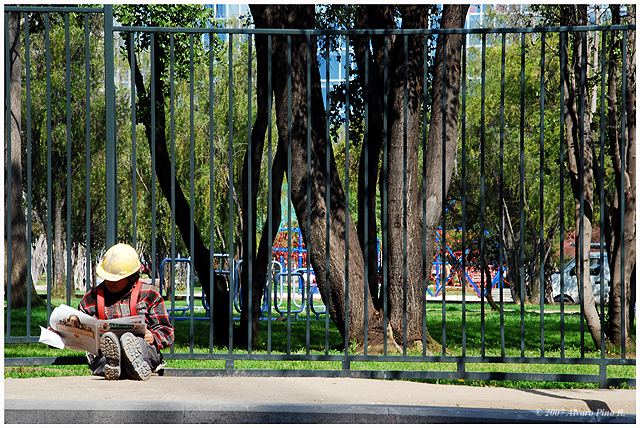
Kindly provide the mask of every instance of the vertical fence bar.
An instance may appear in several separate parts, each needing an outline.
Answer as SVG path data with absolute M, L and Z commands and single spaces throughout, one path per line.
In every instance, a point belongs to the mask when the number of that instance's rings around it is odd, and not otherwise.
M 31 108 L 31 76 L 29 18 L 29 13 L 24 13 L 25 45 L 25 70 L 26 108 L 26 122 L 27 126 L 26 133 L 27 167 L 27 201 L 27 260 L 32 260 L 32 193 L 30 189 L 32 189 L 32 153 Z M 27 336 L 31 338 L 31 331 L 32 289 L 33 281 L 30 265 L 27 274 Z M 11 321 L 10 306 L 10 287 L 7 287 L 7 336 L 10 336 Z M 7 259 L 8 266 L 10 266 L 9 259 Z M 89 275 L 89 269 L 87 269 L 87 275 Z M 12 284 L 8 281 L 8 285 Z M 87 242 L 87 249 L 89 248 Z
M 505 340 L 504 307 L 504 283 L 503 279 L 504 251 L 504 242 L 503 238 L 504 234 L 504 144 L 505 118 L 505 74 L 506 52 L 505 40 L 506 34 L 502 32 L 501 63 L 501 90 L 500 113 L 500 152 L 499 157 L 500 161 L 499 182 L 499 234 L 499 260 L 498 265 L 500 304 L 500 332 L 501 356 L 505 357 Z
M 152 284 L 155 284 L 155 277 L 157 261 L 156 260 L 156 198 L 156 141 L 156 97 L 156 68 L 155 33 L 150 33 L 150 69 L 151 75 L 150 79 L 151 117 L 151 137 L 152 141 L 151 148 L 151 197 L 152 219 L 151 229 L 152 231 L 151 245 L 152 263 Z
M 423 339 L 423 345 L 422 354 L 426 357 L 426 339 L 427 335 L 426 318 L 426 307 L 427 285 L 429 274 L 431 270 L 427 260 L 426 226 L 423 221 L 422 234 L 422 295 L 423 303 L 422 305 L 423 329 L 422 335 Z M 428 81 L 427 46 L 427 35 L 423 36 L 423 80 L 424 84 L 423 97 L 423 124 L 427 123 L 428 92 L 426 88 L 426 82 Z M 426 190 L 426 169 L 427 143 L 428 134 L 427 133 L 427 126 L 423 126 L 422 157 L 423 161 L 422 176 L 422 188 Z M 426 192 L 422 191 L 422 216 L 426 219 Z M 464 137 L 461 142 L 464 146 Z M 462 128 L 464 131 L 464 124 Z M 368 49 L 365 51 L 368 53 Z
M 214 120 L 213 110 L 214 104 L 214 85 L 213 62 L 214 54 L 213 43 L 214 33 L 209 32 L 209 53 L 208 57 L 209 61 L 208 67 L 209 75 L 209 159 L 209 202 L 209 221 L 210 225 L 209 230 L 209 263 L 210 267 L 209 274 L 210 279 L 209 284 L 209 296 L 208 300 L 209 312 L 209 354 L 213 355 L 213 348 L 214 340 L 221 341 L 222 337 L 214 337 L 213 308 L 215 307 L 214 284 L 216 280 L 214 258 L 215 210 L 214 161 Z M 175 218 L 172 223 L 174 224 Z
M 605 228 L 604 220 L 606 215 L 605 210 L 604 180 L 605 168 L 604 158 L 605 146 L 605 126 L 606 118 L 605 114 L 606 86 L 606 74 L 605 70 L 606 58 L 606 32 L 601 32 L 602 38 L 602 45 L 601 50 L 602 54 L 601 61 L 601 92 L 600 99 L 601 103 L 600 120 L 600 178 L 599 182 L 600 216 L 600 230 L 604 232 Z M 601 358 L 605 359 L 605 326 L 604 309 L 605 305 L 604 298 L 604 286 L 600 288 L 600 322 Z M 604 271 L 605 273 L 604 254 L 604 233 L 600 233 L 600 283 L 604 285 L 605 280 Z
M 383 156 L 381 174 L 381 193 L 382 207 L 381 211 L 382 247 L 382 273 L 383 317 L 383 355 L 387 356 L 388 346 L 387 344 L 388 302 L 387 290 L 388 286 L 388 87 L 389 51 L 388 46 L 389 36 L 385 35 L 384 42 L 383 75 L 384 86 L 383 97 Z
M 408 152 L 407 142 L 408 134 L 407 136 L 408 90 L 408 35 L 403 36 L 404 46 L 404 65 L 403 88 L 403 180 L 403 270 L 403 356 L 406 356 L 407 340 L 407 299 L 408 289 L 407 278 L 408 274 L 407 261 L 407 229 L 408 219 L 407 198 L 408 200 L 407 191 L 408 186 L 407 179 L 407 158 Z
M 462 62 L 461 85 L 462 92 L 461 115 L 461 153 L 462 159 L 461 166 L 462 184 L 461 182 L 462 192 L 462 235 L 461 239 L 462 251 L 462 262 L 461 264 L 462 278 L 462 357 L 466 357 L 466 336 L 467 332 L 466 319 L 466 255 L 467 251 L 466 242 L 466 207 L 467 203 L 466 194 L 466 123 L 466 108 L 467 86 L 467 37 L 463 37 L 462 44 Z M 464 363 L 462 363 L 462 369 L 464 369 Z
M 267 89 L 268 99 L 268 145 L 267 149 L 268 153 L 267 157 L 268 161 L 267 179 L 268 185 L 268 200 L 267 233 L 271 253 L 273 239 L 272 221 L 273 211 L 273 177 L 272 164 L 273 160 L 272 147 L 272 106 L 273 102 L 272 89 L 272 34 L 267 34 L 267 70 L 268 76 L 267 81 L 268 91 Z M 274 283 L 273 282 L 273 276 L 272 263 L 268 263 L 267 272 L 268 285 L 267 302 L 268 311 L 267 332 L 267 355 L 271 355 L 271 342 L 272 322 L 271 318 L 272 310 L 272 304 L 271 300 Z M 326 346 L 326 352 L 328 352 L 328 346 Z
M 246 274 L 248 278 L 248 298 L 244 310 L 248 311 L 247 344 L 247 349 L 249 356 L 252 352 L 253 332 L 252 326 L 253 322 L 253 261 L 255 253 L 253 239 L 255 235 L 253 216 L 253 181 L 252 177 L 253 165 L 252 159 L 253 150 L 251 130 L 252 130 L 252 36 L 248 33 L 247 38 L 248 51 L 247 55 L 248 77 L 247 87 L 248 92 L 247 97 L 247 122 L 247 142 L 248 170 L 247 174 L 248 180 L 248 201 L 247 205 L 248 213 L 248 225 L 244 226 L 249 229 L 247 246 L 248 250 L 245 258 L 247 259 Z M 240 293 L 241 280 L 239 276 L 236 280 L 239 284 L 238 291 Z
M 520 290 L 520 339 L 521 357 L 525 357 L 525 307 L 524 305 L 526 297 L 524 257 L 524 193 L 525 159 L 524 152 L 525 148 L 524 143 L 525 119 L 525 51 L 526 53 L 525 44 L 526 40 L 524 32 L 521 36 L 521 53 L 520 84 L 520 152 L 519 167 L 520 189 L 520 203 L 519 207 L 520 211 L 520 267 L 519 272 L 520 276 L 519 280 Z
M 544 232 L 544 164 L 545 160 L 544 155 L 544 118 L 545 96 L 545 51 L 546 33 L 542 33 L 541 44 L 540 101 L 540 161 L 539 166 L 540 188 L 540 203 L 539 207 L 540 213 L 540 234 L 539 238 L 540 270 L 540 333 L 541 337 L 540 342 L 540 358 L 544 357 L 544 266 L 545 252 L 544 243 L 545 241 Z
M 215 230 L 214 226 L 215 222 L 215 207 L 214 202 L 215 198 L 214 173 L 213 162 L 214 156 L 213 137 L 214 133 L 213 106 L 214 95 L 213 90 L 213 33 L 209 33 L 209 130 L 209 297 L 208 301 L 209 307 L 209 355 L 213 355 L 213 346 L 214 340 L 220 341 L 222 337 L 215 337 L 213 326 L 213 309 L 215 306 L 215 298 L 213 294 L 213 285 L 216 281 L 214 260 L 214 240 Z
M 307 85 L 307 142 L 307 192 L 306 219 L 307 239 L 305 243 L 307 251 L 307 261 L 306 265 L 307 271 L 306 281 L 305 285 L 307 290 L 308 302 L 306 309 L 306 336 L 305 340 L 306 350 L 306 354 L 310 355 L 310 308 L 314 305 L 313 294 L 311 291 L 311 273 L 310 240 L 311 222 L 310 218 L 311 208 L 311 136 L 312 129 L 311 124 L 312 117 L 311 112 L 312 103 L 311 92 L 311 65 L 312 61 L 311 42 L 311 35 L 307 33 L 306 44 L 307 62 L 306 73 L 307 77 L 306 81 Z
M 86 195 L 86 245 L 85 268 L 85 291 L 88 292 L 92 286 L 91 253 L 91 219 L 90 215 L 91 211 L 91 158 L 91 122 L 90 118 L 91 106 L 90 62 L 89 25 L 89 15 L 85 13 L 84 18 L 85 32 L 84 36 L 85 44 L 85 120 L 85 145 L 86 151 L 85 155 L 86 167 L 85 179 Z M 30 100 L 28 103 L 30 109 Z
M 485 357 L 485 316 L 484 295 L 486 291 L 485 280 L 491 281 L 485 278 L 485 186 L 485 112 L 486 60 L 486 34 L 482 34 L 482 52 L 481 81 L 481 128 L 480 145 L 481 167 L 481 178 L 480 189 L 481 205 L 480 210 L 481 214 L 480 227 L 480 246 L 481 284 L 480 290 L 481 310 L 481 356 Z
M 369 75 L 370 69 L 369 65 L 370 57 L 370 53 L 369 46 L 370 40 L 367 36 L 365 39 L 367 48 L 365 52 L 364 81 L 364 106 L 365 114 L 363 146 L 364 155 L 360 158 L 364 158 L 364 182 L 363 189 L 364 193 L 363 198 L 364 208 L 363 242 L 364 254 L 364 278 L 365 282 L 364 293 L 364 319 L 368 321 L 368 306 L 366 302 L 370 295 L 371 286 L 369 283 L 369 260 L 370 256 L 369 241 L 369 175 L 369 146 L 369 99 L 370 95 L 369 88 Z M 364 356 L 368 355 L 368 323 L 365 321 L 364 340 Z
M 584 322 L 585 318 L 584 307 L 585 302 L 584 295 L 584 274 L 583 270 L 584 264 L 584 203 L 584 190 L 585 186 L 584 179 L 584 170 L 585 166 L 584 151 L 585 146 L 584 135 L 585 126 L 584 119 L 585 98 L 586 76 L 586 33 L 582 33 L 582 38 L 581 47 L 583 47 L 581 58 L 581 70 L 579 96 L 580 103 L 579 132 L 579 149 L 580 153 L 579 170 L 579 186 L 580 202 L 579 227 L 580 245 L 578 249 L 579 258 L 577 264 L 579 271 L 579 279 L 578 284 L 581 289 L 580 296 L 581 330 L 581 357 L 584 358 L 585 352 L 585 337 Z
M 348 358 L 349 348 L 349 254 L 349 217 L 349 148 L 350 107 L 349 78 L 349 38 L 347 35 L 344 42 L 346 47 L 345 72 L 345 127 L 345 208 L 345 261 L 345 351 L 345 357 Z M 366 300 L 364 305 L 366 308 Z
M 620 242 L 621 266 L 621 340 L 621 357 L 626 359 L 626 306 L 625 293 L 626 289 L 625 278 L 625 240 L 626 236 L 625 223 L 625 214 L 626 194 L 625 190 L 626 160 L 625 139 L 626 141 L 626 100 L 627 92 L 626 88 L 627 84 L 626 80 L 627 74 L 627 31 L 622 31 L 623 38 L 622 49 L 622 92 L 621 133 L 620 155 L 621 159 L 622 171 L 621 175 L 620 210 L 621 233 Z
M 560 326 L 561 330 L 561 358 L 565 358 L 565 310 L 564 305 L 565 301 L 564 296 L 564 237 L 565 230 L 564 213 L 564 157 L 565 125 L 564 105 L 565 103 L 565 91 L 566 43 L 567 33 L 560 33 L 560 127 L 560 171 L 559 175 L 560 187 L 560 306 L 561 322 Z
M 191 309 L 190 314 L 190 337 L 194 338 L 195 328 L 194 320 L 195 314 L 195 275 L 196 275 L 194 262 L 195 258 L 195 218 L 195 153 L 194 96 L 194 33 L 189 34 L 189 55 L 190 89 L 189 93 L 190 117 L 189 133 L 190 141 L 190 230 L 189 247 L 191 275 L 188 279 L 189 283 L 189 305 Z M 230 287 L 230 294 L 233 295 L 232 289 Z M 193 347 L 193 340 L 191 344 Z
M 326 123 L 325 137 L 326 167 L 326 216 L 325 259 L 325 287 L 326 305 L 327 311 L 325 317 L 325 354 L 328 355 L 329 349 L 329 332 L 330 310 L 331 305 L 330 300 L 330 229 L 331 225 L 330 212 L 330 199 L 331 195 L 330 182 L 330 154 L 331 150 L 330 127 L 330 58 L 330 39 L 328 35 L 326 37 L 326 46 L 325 63 L 326 67 L 325 72 L 326 91 L 325 112 L 327 118 Z
M 11 156 L 12 136 L 11 113 L 11 81 L 12 67 L 10 43 L 9 30 L 9 13 L 4 13 L 5 61 L 5 98 L 6 108 L 5 112 L 6 128 L 6 169 L 5 176 L 7 181 L 6 188 L 6 227 L 5 231 L 6 241 L 7 256 L 6 281 L 6 290 L 7 307 L 6 311 L 7 317 L 7 336 L 11 337 L 11 314 L 12 256 L 12 173 L 12 161 Z
M 441 121 L 442 125 L 442 151 L 441 174 L 442 210 L 441 214 L 442 218 L 441 255 L 441 270 L 440 274 L 441 278 L 442 300 L 442 355 L 446 357 L 446 286 L 447 282 L 446 255 L 446 249 L 447 245 L 446 238 L 446 128 L 447 118 L 446 114 L 447 110 L 447 98 L 446 94 L 447 88 L 447 70 L 446 66 L 447 60 L 447 37 L 443 36 L 443 41 L 442 80 L 443 78 L 441 113 L 442 117 Z M 406 224 L 405 226 L 405 235 L 406 233 Z
M 134 213 L 132 216 L 132 234 L 131 245 L 135 248 L 137 248 L 137 166 L 137 155 L 136 132 L 137 128 L 136 115 L 136 100 L 135 77 L 136 69 L 135 56 L 134 33 L 130 32 L 128 36 L 129 43 L 131 47 L 129 62 L 130 60 L 131 76 L 130 82 L 131 88 L 131 118 L 132 124 L 131 128 L 132 136 L 131 150 L 132 154 L 132 212 Z M 173 34 L 171 34 L 171 40 L 173 40 Z M 174 79 L 170 79 L 172 85 Z
M 47 232 L 47 318 L 48 320 L 51 312 L 52 271 L 53 260 L 52 247 L 52 175 L 51 168 L 47 168 L 47 224 L 46 228 Z M 51 83 L 51 59 L 50 36 L 50 18 L 49 13 L 45 13 L 45 36 L 46 66 L 47 107 L 47 121 L 46 125 L 47 131 L 47 165 L 52 165 L 51 109 L 51 98 L 52 94 Z
M 292 283 L 292 266 L 291 262 L 292 242 L 291 243 L 292 235 L 292 194 L 291 186 L 292 138 L 292 72 L 292 50 L 291 46 L 292 42 L 291 35 L 287 35 L 287 136 L 288 140 L 287 151 L 287 272 L 288 270 L 287 279 L 288 283 L 287 300 L 287 355 L 290 355 L 291 349 L 291 317 Z
M 71 182 L 71 162 L 72 152 L 71 148 L 72 142 L 71 113 L 71 76 L 70 53 L 69 18 L 69 14 L 65 12 L 65 45 L 66 85 L 66 116 L 67 120 L 66 123 L 67 127 L 66 132 L 67 149 L 66 172 L 67 195 L 66 210 L 66 249 L 67 253 L 66 268 L 67 285 L 66 302 L 69 307 L 71 304 L 72 276 L 71 265 L 71 227 L 72 221 L 71 208 L 72 204 L 71 195 L 72 191 Z
M 107 248 L 109 248 L 117 243 L 118 238 L 117 223 L 117 157 L 115 122 L 115 114 L 116 108 L 114 75 L 115 77 L 114 56 L 113 23 L 114 19 L 113 12 L 113 5 L 104 4 L 104 49 L 105 71 L 105 131 L 106 153 L 105 167 L 106 169 L 106 201 L 106 237 L 105 243 Z
M 228 69 L 229 73 L 228 80 L 229 102 L 229 121 L 228 125 L 229 129 L 229 173 L 228 175 L 229 187 L 229 276 L 230 280 L 229 285 L 229 344 L 228 348 L 229 356 L 233 355 L 233 305 L 234 295 L 233 291 L 234 287 L 234 242 L 233 237 L 234 221 L 233 200 L 234 196 L 233 173 L 233 157 L 234 153 L 233 146 L 233 86 L 234 82 L 233 77 L 233 34 L 229 32 L 229 43 L 228 47 L 229 51 L 229 62 Z M 233 368 L 233 358 L 227 361 L 227 368 Z
M 175 167 L 176 163 L 175 142 L 175 36 L 171 32 L 169 41 L 170 59 L 169 69 L 170 77 L 169 87 L 170 91 L 170 142 L 171 160 L 170 175 L 171 179 L 170 194 L 171 218 L 170 274 L 169 283 L 169 291 L 171 294 L 171 322 L 175 328 L 175 268 L 176 248 L 175 243 L 176 229 L 175 202 L 176 204 L 175 191 Z M 172 353 L 174 348 L 174 344 L 172 344 Z
M 156 121 L 156 75 L 157 71 L 156 66 L 156 45 L 155 38 L 157 37 L 155 33 L 150 33 L 150 79 L 151 119 L 151 172 L 150 176 L 151 180 L 151 210 L 152 214 L 151 225 L 151 274 L 152 284 L 155 284 L 155 278 L 157 262 L 156 257 L 157 252 L 156 249 L 156 228 L 157 208 L 156 185 L 157 169 L 156 164 L 157 160 L 156 155 L 157 128 Z M 164 109 L 161 110 L 160 114 L 164 114 Z

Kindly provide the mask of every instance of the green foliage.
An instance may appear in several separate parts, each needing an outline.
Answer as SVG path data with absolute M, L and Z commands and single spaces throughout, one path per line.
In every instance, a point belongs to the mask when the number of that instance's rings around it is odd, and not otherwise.
M 504 105 L 500 94 L 502 82 L 501 59 L 502 51 L 500 38 L 493 37 L 487 40 L 487 49 L 485 54 L 484 113 L 482 109 L 481 52 L 474 48 L 469 49 L 467 71 L 470 77 L 467 88 L 467 100 L 466 161 L 459 157 L 459 162 L 465 162 L 466 169 L 468 212 L 469 218 L 467 224 L 472 228 L 479 225 L 481 197 L 485 197 L 487 228 L 492 236 L 491 240 L 497 244 L 500 205 L 498 198 L 486 198 L 487 194 L 498 195 L 502 183 L 504 199 L 515 230 L 519 230 L 521 191 L 525 194 L 525 210 L 526 232 L 536 234 L 528 225 L 539 225 L 540 217 L 539 206 L 533 202 L 539 199 L 541 189 L 539 180 L 541 151 L 540 142 L 543 137 L 545 150 L 545 209 L 544 218 L 550 219 L 557 209 L 558 185 L 559 112 L 557 103 L 550 102 L 546 89 L 555 85 L 547 79 L 554 78 L 557 62 L 547 56 L 545 63 L 545 123 L 543 136 L 540 129 L 541 86 L 539 46 L 530 38 L 526 44 L 527 58 L 524 71 L 524 127 L 521 126 L 521 108 L 520 104 L 521 84 L 521 52 L 519 44 L 508 44 L 505 52 Z M 484 124 L 485 195 L 480 195 L 481 128 Z M 520 188 L 521 131 L 523 138 L 524 176 L 522 181 L 526 187 Z
M 49 17 L 48 26 L 43 14 L 33 14 L 29 15 L 30 43 L 22 55 L 30 54 L 30 83 L 31 117 L 27 116 L 26 89 L 23 89 L 23 131 L 31 125 L 32 187 L 32 203 L 40 221 L 35 224 L 33 238 L 37 239 L 39 233 L 46 233 L 43 228 L 47 221 L 48 210 L 59 209 L 64 213 L 67 201 L 71 202 L 71 219 L 64 219 L 72 232 L 72 243 L 87 242 L 85 223 L 87 200 L 86 180 L 87 172 L 87 156 L 90 157 L 90 177 L 91 243 L 93 248 L 98 248 L 104 241 L 104 205 L 100 183 L 104 183 L 104 126 L 104 97 L 100 96 L 104 74 L 103 45 L 101 38 L 91 37 L 101 29 L 102 22 L 97 15 L 88 14 L 89 32 L 89 67 L 85 55 L 85 25 L 84 14 L 69 14 L 68 40 L 66 39 L 64 14 L 52 13 Z M 47 207 L 47 177 L 49 172 L 52 178 L 52 199 L 55 207 Z M 72 172 L 71 180 L 72 194 L 67 196 L 67 166 Z M 67 165 L 67 148 L 71 144 L 71 165 Z M 71 110 L 67 111 L 67 83 L 69 88 Z M 70 70 L 66 67 L 67 41 L 69 48 Z M 86 81 L 89 77 L 89 94 L 91 101 L 87 104 Z M 89 113 L 90 135 L 87 140 L 87 109 Z M 25 164 L 27 157 L 27 144 L 23 144 L 23 157 Z M 88 140 L 91 145 L 91 151 L 88 155 L 85 146 Z M 47 36 L 49 40 L 50 52 L 45 51 Z M 25 166 L 23 183 L 26 183 L 27 168 Z M 52 148 L 48 161 L 47 144 Z M 52 108 L 48 111 L 48 94 Z M 71 79 L 67 82 L 67 70 Z M 69 117 L 71 127 L 66 126 Z M 26 73 L 22 79 L 26 83 Z
M 203 4 L 171 4 L 143 5 L 125 4 L 114 6 L 114 14 L 118 21 L 124 26 L 151 27 L 213 28 L 217 26 L 212 9 Z M 173 38 L 175 61 L 175 72 L 178 79 L 188 79 L 190 70 L 189 66 L 191 47 L 190 40 L 192 36 L 188 33 L 148 32 L 137 32 L 135 44 L 137 54 L 150 49 L 152 37 L 157 37 L 160 49 L 168 53 Z M 201 44 L 194 51 L 194 63 L 206 63 L 206 53 Z M 220 45 L 219 37 L 213 37 L 211 46 L 215 51 Z M 169 71 L 167 67 L 163 79 L 167 79 Z M 123 45 L 123 55 L 128 55 Z
M 172 157 L 172 170 L 164 173 L 174 174 L 192 208 L 194 219 L 206 243 L 210 242 L 208 234 L 213 231 L 215 252 L 226 252 L 228 238 L 223 231 L 229 230 L 229 160 L 231 155 L 233 164 L 232 182 L 236 191 L 230 198 L 239 198 L 242 166 L 251 119 L 248 115 L 249 83 L 247 78 L 249 64 L 255 69 L 255 49 L 249 59 L 248 43 L 250 39 L 245 36 L 229 36 L 224 42 L 215 34 L 201 36 L 178 33 L 173 37 L 173 51 L 169 33 L 158 33 L 161 52 L 157 54 L 165 59 L 164 74 L 159 80 L 165 94 L 164 114 L 167 120 L 166 135 L 167 149 Z M 213 27 L 218 24 L 213 20 L 212 9 L 201 6 L 177 5 L 128 5 L 115 8 L 119 21 L 125 25 L 184 27 Z M 144 128 L 139 128 L 137 133 L 138 177 L 138 234 L 144 248 L 151 248 L 152 208 L 151 204 L 152 178 L 151 155 L 146 144 L 138 144 Z M 164 197 L 158 185 L 156 189 L 157 231 L 157 252 L 163 257 L 168 256 L 172 233 L 171 194 Z M 148 33 L 136 33 L 136 54 L 146 83 L 151 78 L 148 66 L 150 40 Z M 121 212 L 121 224 L 132 225 L 131 214 L 126 203 Z M 122 141 L 131 141 L 132 132 L 130 123 L 120 131 Z M 181 241 L 180 234 L 176 233 L 176 251 L 184 255 L 188 250 Z M 233 62 L 233 93 L 229 93 L 229 68 L 230 54 Z M 131 195 L 131 181 L 127 178 L 121 185 L 124 193 Z M 255 105 L 255 78 L 251 83 L 251 102 Z M 264 205 L 266 189 L 260 193 L 259 204 Z M 129 61 L 123 40 L 123 61 Z M 234 225 L 240 224 L 237 210 L 234 214 Z M 229 41 L 233 37 L 233 51 L 229 53 Z M 241 231 L 237 230 L 235 240 L 239 239 Z M 232 135 L 232 149 L 228 143 Z M 190 200 L 192 187 L 194 200 Z M 131 196 L 125 196 L 124 200 L 131 200 Z
M 517 233 L 520 229 L 521 213 L 525 223 L 525 257 L 532 255 L 532 245 L 539 239 L 541 226 L 545 231 L 545 237 L 559 225 L 560 185 L 564 186 L 564 214 L 565 234 L 575 230 L 574 204 L 568 173 L 568 159 L 566 143 L 561 144 L 561 111 L 559 37 L 557 33 L 547 33 L 543 41 L 541 34 L 524 35 L 524 71 L 521 70 L 521 35 L 505 35 L 504 126 L 501 122 L 502 36 L 487 35 L 485 58 L 484 114 L 485 136 L 485 216 L 486 228 L 490 233 L 488 248 L 499 248 L 499 208 L 507 210 L 512 228 Z M 480 211 L 480 144 L 482 120 L 481 77 L 482 53 L 480 48 L 470 47 L 467 54 L 467 101 L 466 159 L 459 158 L 450 199 L 459 200 L 462 167 L 461 162 L 465 161 L 467 198 L 467 226 L 472 230 L 479 226 Z M 523 16 L 517 10 L 510 13 L 496 12 L 496 8 L 489 8 L 486 21 L 497 27 L 535 25 L 553 25 L 559 6 L 532 5 L 533 15 Z M 605 187 L 608 195 L 613 188 L 610 160 L 605 163 Z M 521 76 L 524 72 L 524 119 L 521 127 Z M 498 206 L 499 198 L 486 196 L 499 194 L 501 176 L 503 181 L 504 207 Z M 557 263 L 560 235 L 556 234 L 552 255 Z M 600 73 L 593 73 L 589 80 L 598 88 Z M 564 176 L 560 176 L 561 148 L 564 152 Z M 544 95 L 544 121 L 541 129 L 541 96 Z M 592 129 L 599 129 L 600 116 L 595 114 Z M 520 159 L 521 131 L 523 138 L 523 163 Z M 600 212 L 594 212 L 594 223 L 598 225 Z M 520 197 L 524 197 L 524 213 L 520 211 Z M 521 189 L 520 172 L 521 162 L 524 174 Z M 596 144 L 596 158 L 600 156 L 600 146 Z M 497 263 L 497 251 L 489 258 Z M 539 203 L 541 196 L 545 202 L 542 211 Z M 596 111 L 601 111 L 599 98 Z M 541 64 L 544 48 L 545 62 Z M 541 156 L 545 162 L 540 165 Z M 501 139 L 504 145 L 501 152 Z

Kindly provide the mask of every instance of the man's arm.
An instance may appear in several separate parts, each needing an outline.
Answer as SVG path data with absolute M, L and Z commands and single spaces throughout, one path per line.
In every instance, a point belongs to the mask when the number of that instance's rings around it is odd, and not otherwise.
M 144 290 L 143 298 L 147 305 L 148 311 L 146 317 L 148 331 L 145 335 L 145 340 L 150 343 L 147 336 L 148 334 L 152 335 L 153 340 L 159 349 L 170 346 L 174 340 L 174 329 L 170 322 L 162 297 L 154 289 Z

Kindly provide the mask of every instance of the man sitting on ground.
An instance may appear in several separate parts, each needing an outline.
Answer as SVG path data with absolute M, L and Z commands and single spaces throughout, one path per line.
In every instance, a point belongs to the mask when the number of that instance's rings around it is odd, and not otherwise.
M 147 329 L 143 338 L 128 332 L 119 337 L 111 332 L 104 333 L 101 339 L 101 346 L 99 356 L 88 354 L 89 366 L 97 376 L 105 376 L 108 380 L 127 379 L 148 380 L 152 373 L 163 366 L 161 349 L 171 345 L 174 339 L 174 329 L 169 320 L 163 299 L 153 285 L 140 282 L 140 272 L 141 264 L 137 253 L 134 248 L 126 244 L 117 244 L 109 249 L 96 269 L 96 274 L 105 280 L 85 294 L 79 305 L 79 310 L 98 319 L 111 319 L 136 315 L 145 315 Z

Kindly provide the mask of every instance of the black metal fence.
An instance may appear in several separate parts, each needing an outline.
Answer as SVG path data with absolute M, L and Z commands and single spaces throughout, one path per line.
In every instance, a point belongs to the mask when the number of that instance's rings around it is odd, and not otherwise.
M 612 60 L 625 64 L 628 26 L 451 30 L 341 31 L 131 27 L 115 25 L 112 5 L 101 8 L 5 7 L 5 94 L 11 94 L 9 13 L 21 13 L 22 105 L 18 110 L 6 95 L 6 164 L 13 165 L 12 115 L 20 109 L 23 175 L 18 183 L 6 167 L 6 213 L 12 213 L 12 188 L 22 186 L 29 268 L 25 316 L 12 307 L 12 288 L 16 286 L 12 240 L 13 215 L 6 215 L 5 344 L 38 342 L 31 300 L 34 289 L 46 294 L 46 318 L 50 315 L 58 281 L 53 265 L 64 259 L 64 298 L 69 305 L 96 281 L 93 267 L 106 247 L 125 240 L 138 248 L 150 280 L 160 287 L 176 328 L 176 345 L 164 355 L 169 360 L 213 360 L 206 369 L 167 369 L 164 375 L 329 376 L 388 378 L 560 381 L 635 385 L 635 375 L 617 375 L 610 369 L 636 365 L 623 344 L 618 357 L 607 356 L 604 343 L 596 347 L 586 326 L 584 298 L 570 293 L 571 272 L 553 275 L 546 252 L 554 251 L 560 273 L 569 265 L 567 232 L 584 230 L 572 222 L 574 200 L 567 186 L 565 117 L 562 67 L 570 60 L 562 49 L 576 33 L 599 51 L 593 74 L 582 79 L 582 92 L 593 89 L 596 148 L 600 157 L 596 167 L 600 227 L 604 228 L 605 191 L 615 184 L 606 177 L 612 162 L 605 159 L 605 75 Z M 349 339 L 349 315 L 342 335 L 327 308 L 331 267 L 328 235 L 324 266 L 313 266 L 303 235 L 311 230 L 311 217 L 296 219 L 291 187 L 286 181 L 282 197 L 273 175 L 292 177 L 291 128 L 277 136 L 271 97 L 268 103 L 268 125 L 259 167 L 260 182 L 256 202 L 243 222 L 241 190 L 244 152 L 251 154 L 258 85 L 274 85 L 272 54 L 267 57 L 268 78 L 263 82 L 256 67 L 257 38 L 264 35 L 269 48 L 277 36 L 288 36 L 287 51 L 274 53 L 288 58 L 288 92 L 291 99 L 291 39 L 300 36 L 307 40 L 307 58 L 311 59 L 315 39 L 334 47 L 318 54 L 324 103 L 319 109 L 326 117 L 327 165 L 332 152 L 338 162 L 347 213 L 356 216 L 357 204 L 369 202 L 356 191 L 358 155 L 367 150 L 370 123 L 365 93 L 374 87 L 365 81 L 362 94 L 349 90 L 360 76 L 349 54 L 349 40 L 359 37 L 405 38 L 422 35 L 426 65 L 434 56 L 436 37 L 446 34 L 464 34 L 460 66 L 462 75 L 456 164 L 451 186 L 442 198 L 442 215 L 434 242 L 404 243 L 404 291 L 408 280 L 407 256 L 414 251 L 422 256 L 427 267 L 420 275 L 423 328 L 442 346 L 437 353 L 424 342 L 415 347 L 407 346 L 407 315 L 400 351 L 388 347 L 391 332 L 382 328 L 383 346 L 375 353 L 368 346 L 373 333 L 365 323 L 362 348 Z M 378 236 L 364 238 L 377 243 L 381 321 L 387 326 L 389 266 L 388 241 L 388 118 L 385 112 L 384 144 L 379 161 L 378 217 L 363 222 L 378 222 Z M 242 229 L 254 226 L 272 242 L 258 330 L 247 329 L 247 344 L 235 346 L 243 310 L 253 305 L 251 289 L 262 286 L 251 278 L 254 260 L 241 257 L 259 250 L 253 234 L 242 235 Z M 223 347 L 214 320 L 215 278 L 223 278 L 228 296 L 228 336 Z M 600 330 L 604 339 L 608 274 L 602 232 L 596 256 L 603 268 L 591 280 L 602 285 L 598 291 Z M 85 357 L 5 357 L 5 366 L 83 363 Z M 418 163 L 427 164 L 429 93 L 425 90 Z M 211 277 L 207 283 L 188 254 L 198 254 L 197 242 L 205 239 Z M 332 107 L 329 91 L 344 84 L 343 101 L 362 99 L 363 109 Z M 363 284 L 350 284 L 346 279 L 345 299 L 356 299 L 353 289 L 365 290 L 365 301 L 371 294 Z M 622 33 L 621 58 L 608 57 L 609 44 Z M 345 246 L 346 275 L 356 264 L 352 246 Z M 288 154 L 281 166 L 274 151 L 288 139 Z M 517 223 L 520 243 L 508 244 L 504 238 Z M 149 129 L 162 129 L 165 153 L 157 153 L 159 136 Z M 484 295 L 495 295 L 497 311 L 486 307 Z M 103 22 L 98 39 L 90 22 L 96 16 Z M 425 262 L 430 246 L 437 245 L 433 264 Z M 160 156 L 170 159 L 169 171 L 157 166 Z M 158 180 L 169 177 L 170 191 L 162 191 Z M 508 258 L 516 257 L 517 272 L 509 272 Z M 279 227 L 269 219 L 282 208 Z M 291 362 L 289 368 L 268 368 L 273 363 Z M 525 255 L 538 266 L 525 269 Z M 626 126 L 623 108 L 618 127 Z M 575 366 L 588 367 L 587 371 L 571 372 Z M 545 246 L 551 228 L 557 232 Z M 166 117 L 153 105 L 167 108 Z M 129 43 L 143 48 L 126 51 Z M 359 136 L 353 124 L 362 122 Z M 580 108 L 589 108 L 583 95 Z M 186 219 L 187 229 L 175 226 Z M 361 171 L 376 167 L 369 162 Z M 506 278 L 520 278 L 510 285 Z

